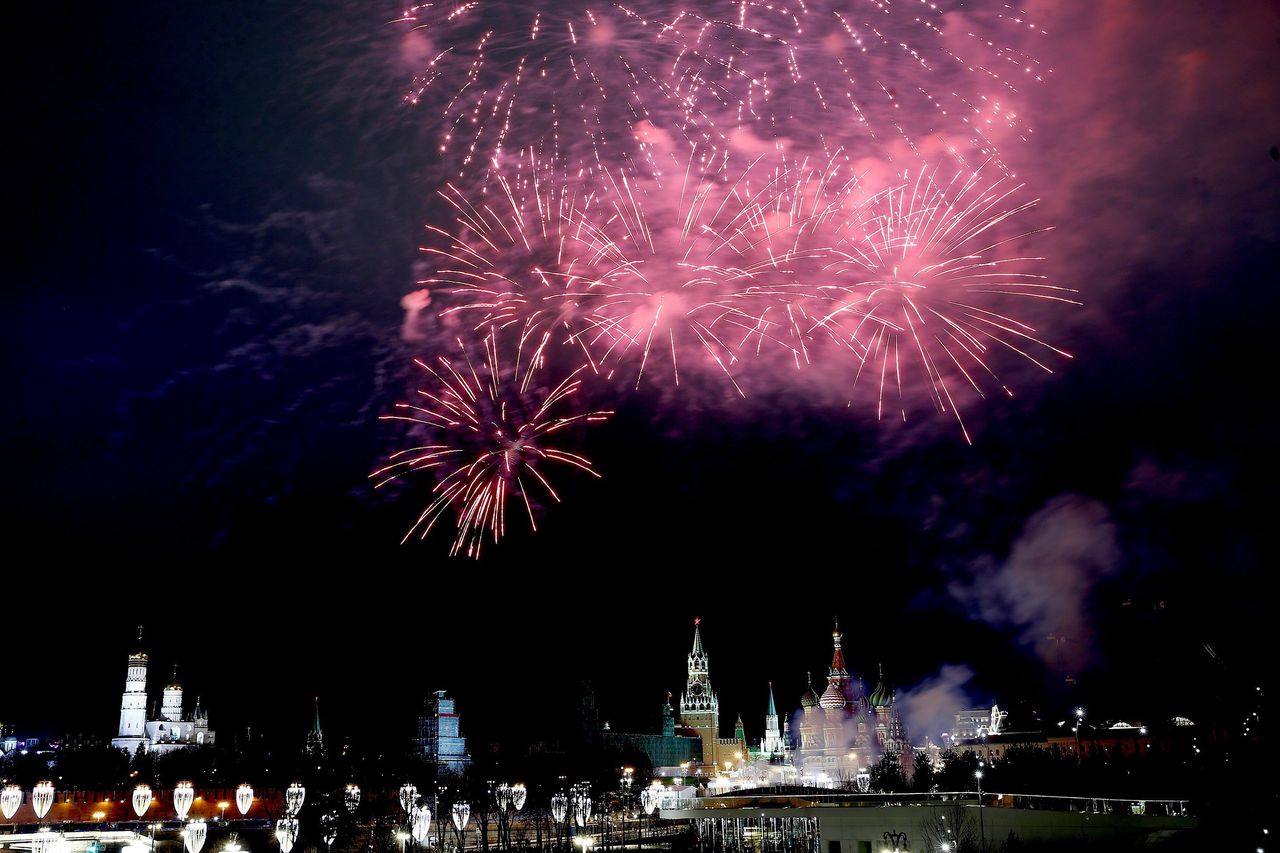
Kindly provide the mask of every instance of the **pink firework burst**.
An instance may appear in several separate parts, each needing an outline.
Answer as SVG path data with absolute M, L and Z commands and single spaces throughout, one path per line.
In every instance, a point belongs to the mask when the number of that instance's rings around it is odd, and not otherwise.
M 910 387 L 919 382 L 938 411 L 952 413 L 970 441 L 955 397 L 962 387 L 981 397 L 992 387 L 1012 397 L 1012 390 L 996 375 L 996 361 L 1001 354 L 1011 354 L 1050 373 L 1052 357 L 1071 358 L 1070 354 L 1044 341 L 1032 324 L 1015 316 L 1014 305 L 1034 302 L 1077 304 L 1073 290 L 1053 283 L 1038 268 L 1043 258 L 1022 253 L 1022 240 L 1047 229 L 1022 230 L 1016 219 L 1037 203 L 1013 199 L 1021 188 L 1004 177 L 989 181 L 980 171 L 959 174 L 942 184 L 927 170 L 869 199 L 833 247 L 827 269 L 840 285 L 818 327 L 857 355 L 858 379 L 871 378 L 879 418 L 895 401 L 905 419 Z
M 466 0 L 448 3 L 428 2 L 407 8 L 399 19 L 431 58 L 413 82 L 406 100 L 439 110 L 440 150 L 461 174 L 481 172 L 484 178 L 512 152 L 528 149 L 575 170 L 626 169 L 637 176 L 661 169 L 648 138 L 653 132 L 705 147 L 748 151 L 762 141 L 783 141 L 814 153 L 843 149 L 892 158 L 904 151 L 928 158 L 940 147 L 961 160 L 970 152 L 997 159 L 1003 138 L 1029 134 L 1020 112 L 1021 88 L 1052 73 L 1018 45 L 1029 35 L 1044 34 L 1034 21 L 1009 6 L 987 15 L 919 0 L 772 0 L 707 0 L 694 4 L 649 0 L 600 4 L 583 0 Z
M 548 468 L 569 467 L 599 477 L 590 461 L 555 444 L 567 427 L 604 421 L 612 412 L 559 414 L 579 391 L 581 367 L 556 384 L 544 384 L 546 334 L 533 338 L 521 336 L 513 345 L 515 354 L 505 361 L 500 353 L 502 334 L 493 329 L 475 346 L 456 340 L 457 355 L 441 355 L 430 361 L 415 361 L 427 374 L 415 401 L 398 404 L 399 413 L 383 419 L 409 422 L 426 441 L 393 453 L 386 466 L 370 474 L 377 487 L 427 469 L 435 474 L 434 497 L 407 532 L 404 541 L 417 534 L 424 539 L 439 520 L 451 511 L 455 519 L 455 533 L 450 553 L 478 558 L 485 540 L 496 542 L 506 533 L 508 503 L 518 500 L 535 532 L 537 509 L 542 499 L 561 500 L 548 478 Z

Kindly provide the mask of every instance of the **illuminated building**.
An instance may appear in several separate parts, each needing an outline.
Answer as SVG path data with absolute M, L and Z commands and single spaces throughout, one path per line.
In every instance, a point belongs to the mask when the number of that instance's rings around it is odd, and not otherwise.
M 429 761 L 444 769 L 456 772 L 464 770 L 471 760 L 466 748 L 466 741 L 460 730 L 460 718 L 456 710 L 455 700 L 447 695 L 446 691 L 436 691 L 426 700 L 424 713 L 419 719 L 419 733 L 416 743 L 421 754 Z
M 695 629 L 692 650 L 688 657 L 686 689 L 682 695 L 680 705 L 680 719 L 682 724 L 696 732 L 702 741 L 702 764 L 714 766 L 718 768 L 739 763 L 748 755 L 748 748 L 740 726 L 736 729 L 734 738 L 721 738 L 719 727 L 719 702 L 709 680 L 709 659 L 704 649 L 700 631 L 700 619 L 694 619 Z
M 833 632 L 833 657 L 828 673 L 828 685 L 820 697 L 814 690 L 811 681 L 801 699 L 801 707 L 798 717 L 799 741 L 795 761 L 805 776 L 822 781 L 850 781 L 863 774 L 883 755 L 893 755 L 900 761 L 909 754 L 906 731 L 896 707 L 894 691 L 884 683 L 883 674 L 870 696 L 865 695 L 860 682 L 852 678 L 847 670 L 842 645 L 842 635 L 837 622 Z
M 140 649 L 129 656 L 125 689 L 123 693 L 117 736 L 112 739 L 112 746 L 134 754 L 139 748 L 148 752 L 163 753 L 193 746 L 214 744 L 215 733 L 209 727 L 208 717 L 197 700 L 190 713 L 183 712 L 183 688 L 175 678 L 163 689 L 160 709 L 148 720 L 146 710 L 147 700 L 146 683 L 149 657 Z

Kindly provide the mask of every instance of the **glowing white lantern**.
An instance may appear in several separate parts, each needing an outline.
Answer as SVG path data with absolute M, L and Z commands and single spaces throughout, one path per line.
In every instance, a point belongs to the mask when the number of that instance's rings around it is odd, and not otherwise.
M 305 788 L 300 782 L 295 782 L 288 787 L 285 793 L 285 812 L 287 817 L 294 818 L 297 816 L 301 809 L 305 800 Z
M 325 813 L 320 817 L 321 836 L 327 847 L 331 847 L 333 843 L 337 838 L 338 832 L 338 819 L 336 815 L 332 813 Z
M 241 784 L 237 789 L 235 798 L 237 808 L 242 816 L 247 814 L 252 806 L 254 795 L 254 790 L 249 784 Z
M 592 815 L 593 806 L 591 798 L 589 794 L 586 790 L 578 790 L 574 793 L 573 800 L 574 819 L 578 827 L 585 827 L 590 820 Z
M 136 786 L 132 796 L 132 806 L 135 813 L 140 819 L 144 816 L 152 801 L 152 792 L 150 786 L 144 784 Z
M 640 801 L 646 815 L 652 815 L 656 807 L 658 799 L 657 792 L 654 788 L 650 787 L 643 790 L 640 796 Z
M 297 840 L 299 832 L 299 821 L 295 818 L 290 817 L 281 819 L 276 824 L 275 835 L 282 853 L 290 853 Z
M 512 804 L 517 812 L 522 810 L 527 798 L 527 789 L 523 784 L 517 783 L 512 788 Z
M 55 790 L 52 782 L 44 781 L 34 785 L 32 792 L 32 806 L 38 819 L 43 819 L 49 811 L 53 802 Z
M 414 784 L 410 783 L 406 783 L 399 789 L 399 800 L 402 810 L 409 814 L 416 803 L 418 798 L 418 790 Z
M 51 853 L 58 835 L 45 827 L 41 827 L 32 837 L 31 842 L 31 847 L 32 853 Z
M 568 797 L 561 791 L 552 796 L 550 804 L 553 818 L 556 823 L 563 823 L 568 811 Z
M 500 812 L 505 812 L 511 804 L 511 786 L 506 782 L 499 784 L 495 792 L 495 798 L 499 808 Z
M 0 792 L 0 812 L 6 821 L 12 819 L 23 801 L 23 794 L 21 788 L 16 785 L 6 785 Z
M 350 784 L 346 786 L 344 794 L 344 803 L 349 813 L 354 813 L 357 809 L 361 800 L 361 790 L 358 785 Z
M 464 802 L 454 804 L 452 808 L 452 820 L 456 830 L 459 832 L 463 831 L 469 822 L 471 811 L 470 805 Z
M 188 813 L 194 801 L 195 794 L 193 786 L 191 782 L 179 782 L 175 787 L 173 794 L 173 806 L 179 820 L 185 820 Z
M 425 806 L 416 806 L 411 814 L 410 825 L 411 834 L 415 841 L 422 845 L 428 837 L 428 833 L 431 822 L 431 814 L 429 809 Z
M 207 826 L 204 820 L 192 820 L 187 826 L 183 833 L 185 849 L 190 853 L 199 853 L 203 847 L 207 836 Z

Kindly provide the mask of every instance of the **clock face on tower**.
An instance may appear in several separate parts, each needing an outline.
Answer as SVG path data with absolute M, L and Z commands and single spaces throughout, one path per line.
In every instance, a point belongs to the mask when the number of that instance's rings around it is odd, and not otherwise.
M 703 685 L 699 682 L 694 682 L 690 687 L 690 694 L 696 697 L 701 695 L 703 691 Z

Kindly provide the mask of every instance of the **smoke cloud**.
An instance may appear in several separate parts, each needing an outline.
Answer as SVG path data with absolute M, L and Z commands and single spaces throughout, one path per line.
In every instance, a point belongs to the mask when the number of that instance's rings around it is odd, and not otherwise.
M 952 729 L 956 712 L 979 705 L 964 688 L 974 679 L 974 672 L 969 666 L 960 664 L 947 664 L 942 666 L 937 674 L 898 694 L 897 702 L 913 743 L 920 743 L 927 736 L 937 743 L 941 742 L 941 734 Z
M 1087 665 L 1091 656 L 1092 636 L 1089 597 L 1098 582 L 1115 571 L 1121 559 L 1114 526 L 1107 508 L 1100 502 L 1068 493 L 1054 498 L 1029 518 L 1005 561 L 998 565 L 989 559 L 976 563 L 971 579 L 953 582 L 949 590 L 974 616 L 996 627 L 1018 630 L 1020 642 L 1032 649 L 1050 669 L 1062 673 L 1075 672 Z

